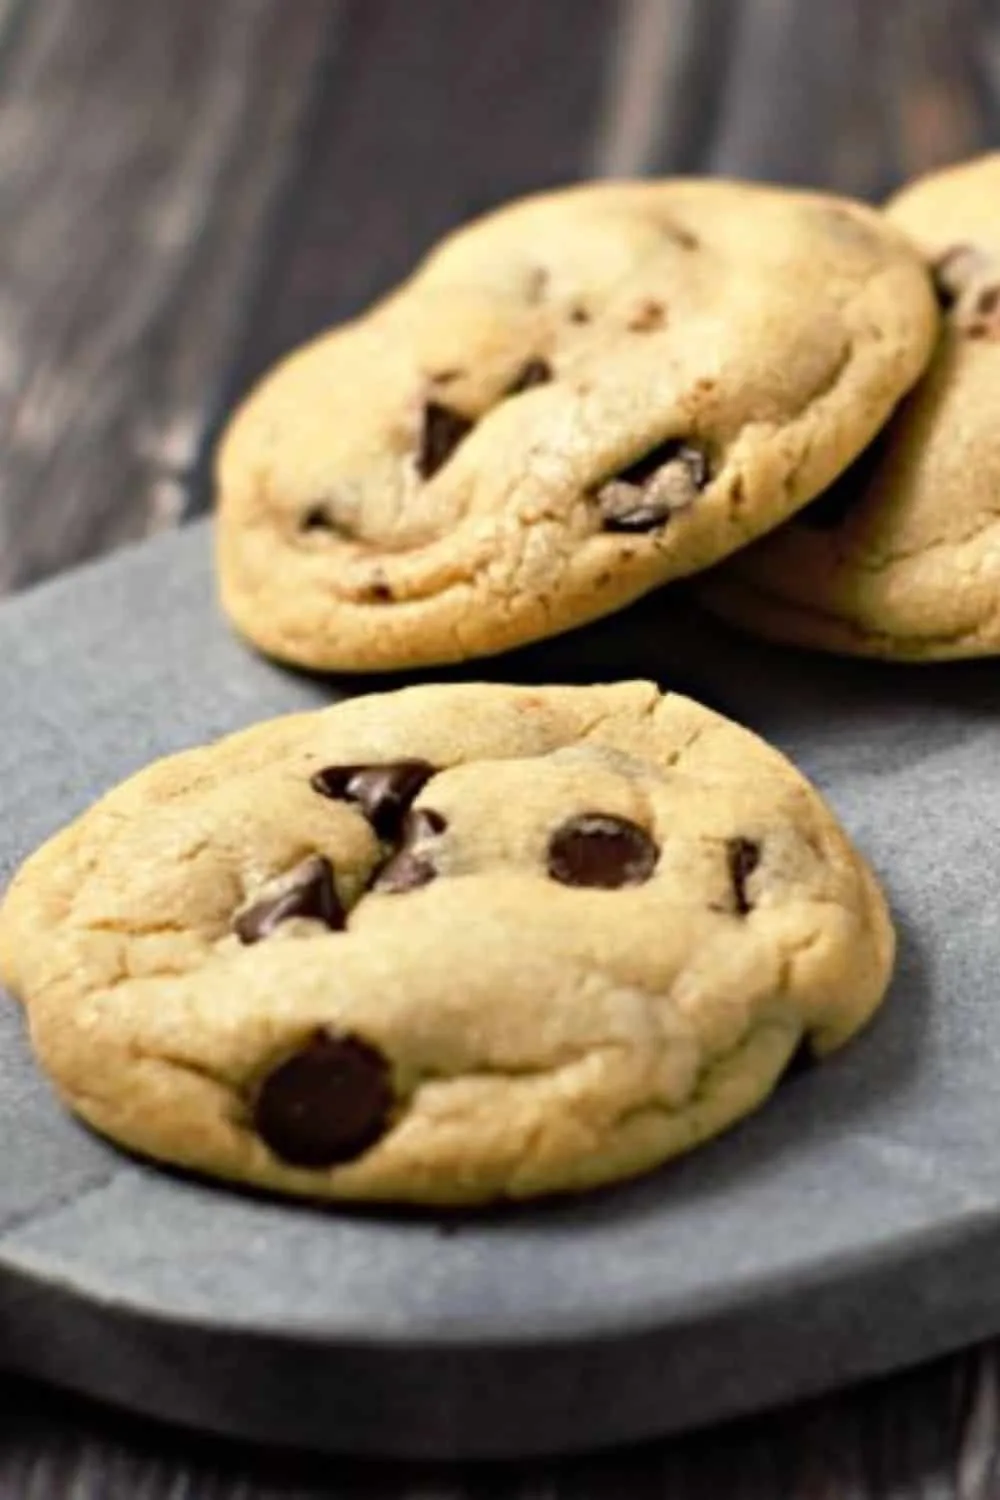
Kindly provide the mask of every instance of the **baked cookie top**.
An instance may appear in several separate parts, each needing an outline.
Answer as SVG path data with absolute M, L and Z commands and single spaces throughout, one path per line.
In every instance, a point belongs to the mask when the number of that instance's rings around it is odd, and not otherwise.
M 269 654 L 307 667 L 366 670 L 445 662 L 497 652 L 612 612 L 661 582 L 703 569 L 781 522 L 832 481 L 869 441 L 928 360 L 937 322 L 929 280 L 911 246 L 880 216 L 859 204 L 823 195 L 697 179 L 581 186 L 515 203 L 450 236 L 403 286 L 355 322 L 328 333 L 278 365 L 235 415 L 218 455 L 218 561 L 223 605 L 239 629 Z
M 842 652 L 918 661 L 993 654 L 1000 651 L 1000 390 L 1000 152 L 919 180 L 890 202 L 887 214 L 919 243 L 935 275 L 944 314 L 940 339 L 929 372 L 855 468 L 789 525 L 730 562 L 707 580 L 706 601 L 724 615 L 771 638 Z
M 93 1126 L 131 1148 L 180 1165 L 285 1192 L 336 1198 L 469 1202 L 583 1188 L 645 1170 L 725 1127 L 764 1099 L 804 1038 L 818 1054 L 840 1045 L 881 1001 L 892 963 L 893 935 L 880 890 L 819 796 L 775 749 L 693 702 L 635 682 L 588 688 L 426 686 L 281 719 L 158 763 L 117 788 L 26 862 L 0 908 L 0 975 L 26 1005 L 33 1046 L 63 1098 Z

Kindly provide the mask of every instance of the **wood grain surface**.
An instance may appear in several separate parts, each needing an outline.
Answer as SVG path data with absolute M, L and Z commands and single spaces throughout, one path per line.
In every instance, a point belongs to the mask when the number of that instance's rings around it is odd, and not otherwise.
M 230 402 L 278 353 L 386 288 L 449 225 L 513 194 L 582 176 L 704 171 L 830 186 L 874 199 L 917 172 L 1000 142 L 1000 0 L 168 0 L 0 0 L 0 592 L 12 590 L 136 536 L 172 525 L 208 502 L 212 440 Z M 503 1468 L 394 1468 L 262 1453 L 159 1428 L 20 1381 L 0 1378 L 0 1497 L 27 1500 L 315 1500 L 474 1500 L 992 1500 L 1000 1495 L 1000 1346 L 992 1345 L 797 1409 L 613 1456 Z

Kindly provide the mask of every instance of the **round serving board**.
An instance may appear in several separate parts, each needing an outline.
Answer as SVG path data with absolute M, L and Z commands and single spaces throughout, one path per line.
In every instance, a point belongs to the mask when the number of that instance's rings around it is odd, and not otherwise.
M 918 669 L 843 662 L 757 646 L 664 595 L 600 625 L 457 675 L 558 682 L 645 676 L 692 693 L 770 737 L 817 782 L 885 880 L 900 931 L 899 968 L 888 1005 L 869 1032 L 830 1063 L 792 1078 L 763 1111 L 709 1147 L 639 1182 L 587 1198 L 463 1217 L 329 1210 L 252 1196 L 147 1167 L 98 1140 L 64 1114 L 30 1060 L 18 1007 L 0 1002 L 0 1356 L 13 1366 L 168 1419 L 257 1439 L 357 1453 L 442 1456 L 520 1455 L 616 1443 L 779 1402 L 1000 1331 L 1000 991 L 1000 676 L 994 663 Z M 304 679 L 257 660 L 228 634 L 212 599 L 209 532 L 202 524 L 30 593 L 0 610 L 1 881 L 36 844 L 113 783 L 152 758 L 267 716 L 394 682 Z

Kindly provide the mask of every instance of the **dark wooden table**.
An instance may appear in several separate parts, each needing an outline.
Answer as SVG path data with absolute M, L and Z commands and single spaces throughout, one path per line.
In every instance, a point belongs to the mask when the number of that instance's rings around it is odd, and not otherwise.
M 705 170 L 832 186 L 875 199 L 907 175 L 1000 142 L 1000 0 L 159 0 L 0 0 L 0 593 L 16 589 L 129 539 L 172 526 L 209 503 L 212 439 L 234 395 L 283 349 L 358 307 L 393 280 L 449 225 L 514 193 L 583 176 Z M 0 1379 L 0 1496 L 24 1500 L 259 1500 L 359 1496 L 414 1500 L 641 1500 L 651 1496 L 695 1500 L 985 1500 L 1000 1495 L 1000 1343 L 804 1407 L 619 1455 L 514 1467 L 461 1469 L 384 1467 L 261 1453 L 161 1428 L 11 1379 Z

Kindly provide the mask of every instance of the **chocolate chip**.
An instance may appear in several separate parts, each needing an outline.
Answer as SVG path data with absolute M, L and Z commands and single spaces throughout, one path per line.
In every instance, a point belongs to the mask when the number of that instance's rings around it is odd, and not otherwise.
M 347 917 L 337 893 L 330 861 L 323 856 L 312 856 L 274 883 L 273 890 L 236 915 L 233 926 L 236 933 L 243 944 L 253 944 L 271 935 L 280 924 L 292 918 L 309 918 L 323 923 L 332 930 L 343 930 Z
M 753 909 L 746 890 L 746 881 L 758 866 L 760 859 L 760 845 L 741 836 L 727 840 L 726 848 L 727 866 L 733 893 L 735 911 L 740 915 L 746 915 Z
M 552 878 L 566 885 L 610 889 L 643 883 L 649 879 L 657 863 L 659 851 L 646 832 L 636 824 L 626 819 L 598 813 L 588 813 L 569 819 L 554 832 L 548 845 L 547 868 Z
M 325 796 L 358 804 L 381 838 L 394 839 L 402 828 L 405 815 L 415 797 L 436 770 L 425 760 L 409 759 L 384 764 L 335 766 L 323 768 L 312 776 L 310 784 L 314 790 Z
M 709 462 L 704 452 L 679 440 L 671 440 L 658 446 L 600 486 L 595 494 L 605 530 L 613 532 L 640 532 L 653 529 L 667 521 L 671 515 L 691 505 L 710 479 Z
M 425 479 L 431 478 L 448 460 L 458 446 L 474 425 L 473 421 L 457 411 L 441 403 L 430 401 L 425 404 L 423 427 L 417 464 L 420 475 Z
M 415 846 L 444 832 L 447 827 L 447 819 L 434 809 L 422 808 L 408 812 L 403 826 L 401 846 L 380 869 L 372 886 L 373 890 L 383 893 L 404 893 L 429 883 L 437 877 L 437 871 L 427 852 Z
M 704 452 L 679 440 L 670 440 L 648 452 L 616 476 L 616 480 L 638 486 L 644 486 L 657 477 L 663 468 L 675 464 L 682 464 L 689 472 L 691 480 L 699 489 L 708 482 L 709 474 L 708 460 Z
M 377 603 L 386 603 L 393 602 L 394 597 L 392 589 L 388 582 L 383 579 L 376 578 L 367 584 L 364 590 L 364 595 L 368 602 Z
M 276 1066 L 261 1083 L 253 1108 L 254 1130 L 277 1157 L 292 1165 L 310 1168 L 329 1167 L 356 1159 L 377 1142 L 389 1126 L 394 1100 L 388 1063 L 379 1050 L 357 1036 L 318 1030 L 299 1051 Z
M 454 367 L 440 370 L 431 373 L 430 378 L 432 383 L 441 385 L 451 383 L 456 379 L 460 378 L 463 372 L 460 368 Z
M 576 304 L 570 309 L 569 316 L 571 322 L 581 325 L 591 322 L 591 315 L 587 308 L 580 304 Z
M 553 379 L 553 370 L 547 361 L 541 358 L 534 358 L 528 360 L 521 368 L 510 385 L 506 388 L 505 395 L 509 397 L 522 393 L 528 389 L 548 383 Z

